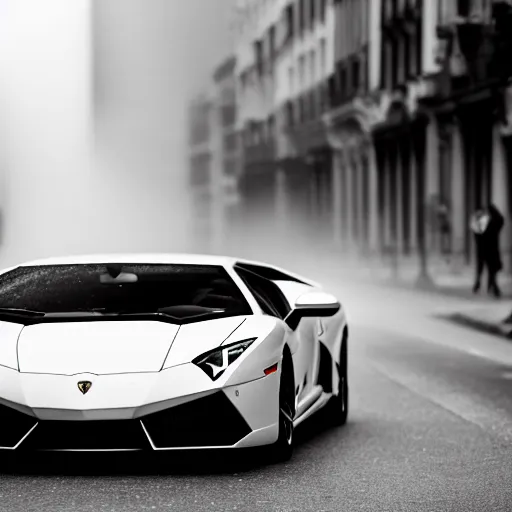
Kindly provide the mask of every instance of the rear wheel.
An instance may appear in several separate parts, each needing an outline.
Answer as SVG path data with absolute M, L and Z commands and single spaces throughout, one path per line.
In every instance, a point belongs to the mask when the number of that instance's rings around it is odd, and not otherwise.
M 326 410 L 328 422 L 333 425 L 340 426 L 346 424 L 348 418 L 349 404 L 348 366 L 348 352 L 347 348 L 348 344 L 348 338 L 347 331 L 344 331 L 341 350 L 339 363 L 336 364 L 339 378 L 338 385 L 337 395 L 332 397 Z
M 280 383 L 279 398 L 279 435 L 278 439 L 272 448 L 272 458 L 277 462 L 283 462 L 289 460 L 293 454 L 294 432 L 293 418 L 294 416 L 294 389 L 293 368 L 291 362 L 288 358 L 283 357 Z

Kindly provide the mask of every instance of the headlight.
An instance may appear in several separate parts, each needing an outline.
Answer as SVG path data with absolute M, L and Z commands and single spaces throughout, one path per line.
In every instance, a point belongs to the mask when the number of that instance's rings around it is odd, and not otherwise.
M 242 355 L 242 353 L 258 338 L 252 338 L 221 347 L 201 355 L 193 360 L 192 362 L 200 368 L 213 380 L 217 380 L 232 363 Z

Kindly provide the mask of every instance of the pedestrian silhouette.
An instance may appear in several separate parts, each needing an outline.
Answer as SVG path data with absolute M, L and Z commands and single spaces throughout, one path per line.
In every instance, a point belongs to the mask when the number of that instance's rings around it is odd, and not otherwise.
M 484 209 L 478 210 L 473 214 L 470 225 L 472 231 L 474 235 L 476 248 L 476 274 L 473 292 L 477 294 L 481 285 L 481 278 L 484 268 L 486 269 L 488 278 L 488 284 L 487 288 L 488 292 L 493 294 L 497 297 L 501 296 L 501 292 L 497 282 L 497 275 L 502 268 L 502 263 L 500 251 L 499 240 L 500 234 L 504 224 L 504 218 L 494 204 L 490 204 Z

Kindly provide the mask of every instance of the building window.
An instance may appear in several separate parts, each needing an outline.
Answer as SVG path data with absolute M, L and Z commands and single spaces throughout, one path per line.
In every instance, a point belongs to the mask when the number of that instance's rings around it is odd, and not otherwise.
M 398 76 L 398 83 L 404 83 L 406 79 L 407 65 L 406 57 L 406 53 L 407 39 L 402 36 L 397 40 L 397 54 Z
M 261 141 L 261 132 L 260 128 L 257 123 L 253 123 L 251 131 L 252 133 L 251 140 L 251 144 L 254 145 L 259 145 Z
M 388 22 L 392 20 L 394 16 L 394 14 L 396 10 L 396 0 L 384 0 L 385 14 L 384 13 L 385 19 L 385 21 Z
M 228 177 L 232 177 L 237 175 L 237 170 L 235 162 L 231 159 L 228 159 L 224 161 L 224 175 Z
M 318 109 L 316 101 L 316 90 L 312 89 L 309 93 L 310 113 L 311 119 L 315 119 L 318 114 Z
M 262 41 L 257 41 L 254 43 L 256 62 L 258 76 L 262 77 L 264 68 L 264 63 L 263 46 Z
M 345 61 L 343 61 L 337 64 L 337 79 L 338 85 L 337 83 L 338 98 L 339 98 L 338 102 L 342 102 L 345 98 L 347 93 L 347 71 L 345 67 Z
M 306 0 L 299 0 L 298 24 L 298 31 L 301 36 L 304 32 L 306 27 Z
M 276 50 L 276 30 L 274 25 L 272 25 L 269 30 L 269 57 L 271 62 L 273 62 L 275 58 Z
M 310 27 L 313 28 L 315 24 L 317 12 L 316 14 L 316 1 L 318 0 L 309 0 L 310 6 Z
M 229 127 L 235 124 L 236 120 L 235 111 L 235 106 L 233 105 L 227 105 L 223 107 L 222 108 L 222 125 L 224 128 Z
M 347 94 L 347 89 L 348 89 L 347 85 L 348 80 L 347 79 L 347 70 L 344 66 L 341 71 L 341 90 L 342 98 L 345 98 Z
M 269 142 L 271 142 L 273 139 L 275 135 L 275 120 L 274 115 L 270 115 L 268 119 L 268 123 L 267 121 L 268 126 L 267 130 Z
M 423 72 L 423 32 L 421 20 L 419 20 L 416 24 L 414 49 L 415 47 L 415 54 L 414 58 L 415 62 L 415 68 L 414 72 L 415 76 L 420 76 Z
M 320 0 L 319 15 L 320 22 L 323 23 L 326 21 L 326 4 L 327 0 Z
M 299 62 L 298 66 L 299 70 L 299 91 L 302 91 L 305 85 L 305 59 L 304 55 L 299 57 Z
M 288 127 L 292 127 L 295 123 L 295 110 L 293 101 L 289 101 L 286 105 L 286 124 Z
M 471 0 L 457 0 L 457 14 L 462 17 L 467 17 L 470 15 L 471 9 Z
M 321 38 L 319 47 L 320 59 L 320 68 L 319 73 L 321 78 L 324 78 L 326 75 L 326 64 L 327 66 L 326 57 L 326 42 L 325 38 Z
M 338 105 L 337 99 L 338 95 L 337 74 L 333 74 L 328 77 L 327 84 L 327 107 L 333 108 Z
M 391 49 L 392 55 L 391 59 L 392 65 L 392 74 L 391 89 L 395 88 L 400 82 L 400 57 L 401 41 L 396 39 L 392 41 Z
M 291 66 L 288 70 L 289 90 L 290 97 L 291 95 L 292 97 L 295 92 L 294 73 L 294 68 L 292 67 Z
M 352 90 L 353 94 L 357 94 L 360 86 L 360 62 L 358 58 L 355 58 L 352 63 L 352 68 L 351 72 L 352 76 Z
M 380 52 L 380 63 L 381 61 L 380 70 L 380 88 L 385 90 L 387 83 L 387 70 L 388 66 L 387 57 L 387 43 L 383 37 L 381 45 Z
M 231 153 L 235 151 L 236 149 L 236 134 L 234 133 L 229 133 L 231 134 L 227 134 L 224 138 L 224 142 L 223 146 L 225 154 L 226 153 Z
M 361 61 L 362 69 L 361 81 L 362 81 L 361 87 L 363 92 L 366 93 L 368 92 L 370 87 L 369 80 L 369 53 L 368 46 L 366 46 L 363 52 Z
M 295 31 L 294 28 L 294 21 L 295 23 L 294 16 L 294 6 L 295 5 L 291 4 L 286 7 L 285 16 L 285 20 L 286 28 L 285 43 L 287 43 L 293 39 Z
M 369 30 L 370 24 L 370 19 L 371 13 L 369 3 L 370 0 L 362 0 L 361 10 L 362 24 L 363 40 L 365 44 L 369 42 L 370 36 Z
M 316 66 L 316 58 L 315 51 L 311 49 L 310 54 L 310 63 L 309 84 L 310 86 L 316 83 L 317 79 Z

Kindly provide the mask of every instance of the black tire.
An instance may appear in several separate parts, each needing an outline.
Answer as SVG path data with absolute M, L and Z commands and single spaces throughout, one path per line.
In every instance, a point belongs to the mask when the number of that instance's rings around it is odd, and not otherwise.
M 340 356 L 340 362 L 335 365 L 338 371 L 339 379 L 337 394 L 331 398 L 325 412 L 328 423 L 334 426 L 342 426 L 346 424 L 348 418 L 349 406 L 349 394 L 348 371 L 348 338 L 347 331 L 344 331 Z
M 295 399 L 293 369 L 292 364 L 289 358 L 283 356 L 279 395 L 279 434 L 278 439 L 271 448 L 271 458 L 276 462 L 284 462 L 289 460 L 293 456 L 294 440 L 294 428 L 293 423 L 295 404 Z

